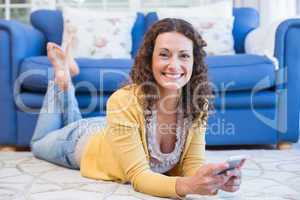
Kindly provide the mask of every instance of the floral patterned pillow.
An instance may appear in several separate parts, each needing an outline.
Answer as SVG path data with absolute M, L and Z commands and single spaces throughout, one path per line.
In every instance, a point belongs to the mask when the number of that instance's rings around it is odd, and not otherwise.
M 136 13 L 106 13 L 104 12 L 86 9 L 68 8 L 64 8 L 63 11 L 64 27 L 63 38 L 63 42 L 62 46 L 64 47 L 72 34 L 75 38 L 72 45 L 72 52 L 74 57 L 103 58 L 131 58 L 132 39 L 131 32 L 133 26 L 136 18 Z
M 202 16 L 198 17 L 193 14 L 188 15 L 187 11 L 185 15 L 176 14 L 176 15 L 172 12 L 167 12 L 159 11 L 158 14 L 158 18 L 161 19 L 165 18 L 170 17 L 180 18 L 185 20 L 192 24 L 194 28 L 198 31 L 207 44 L 207 47 L 205 47 L 205 50 L 208 55 L 227 55 L 235 54 L 234 47 L 234 39 L 232 33 L 234 22 L 234 16 L 220 17 L 204 17 Z
M 234 47 L 234 39 L 232 33 L 234 18 L 235 17 L 227 18 L 206 18 L 208 19 L 192 17 L 191 18 L 187 18 L 186 21 L 190 22 L 193 26 L 200 34 L 205 41 L 206 41 L 207 45 L 205 48 L 206 53 L 209 55 L 230 55 L 235 54 Z

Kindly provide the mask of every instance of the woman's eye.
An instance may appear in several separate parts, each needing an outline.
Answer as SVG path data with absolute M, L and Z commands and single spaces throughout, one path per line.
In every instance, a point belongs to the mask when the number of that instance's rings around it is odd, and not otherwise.
M 162 57 L 166 57 L 169 56 L 165 53 L 160 53 L 159 55 Z
M 185 59 L 190 58 L 190 55 L 186 54 L 182 54 L 181 57 Z

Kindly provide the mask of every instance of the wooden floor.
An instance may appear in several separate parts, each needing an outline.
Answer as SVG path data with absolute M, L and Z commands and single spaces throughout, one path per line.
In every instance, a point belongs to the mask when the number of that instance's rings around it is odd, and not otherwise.
M 28 147 L 23 147 L 7 146 L 0 146 L 0 152 L 19 152 L 26 151 L 30 151 L 30 148 Z

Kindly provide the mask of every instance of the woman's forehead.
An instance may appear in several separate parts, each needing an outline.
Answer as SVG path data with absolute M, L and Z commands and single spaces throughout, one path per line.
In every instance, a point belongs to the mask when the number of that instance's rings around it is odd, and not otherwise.
M 156 48 L 171 48 L 182 49 L 191 50 L 193 46 L 193 41 L 187 37 L 180 33 L 176 32 L 164 32 L 166 33 L 162 33 L 157 36 L 155 43 Z

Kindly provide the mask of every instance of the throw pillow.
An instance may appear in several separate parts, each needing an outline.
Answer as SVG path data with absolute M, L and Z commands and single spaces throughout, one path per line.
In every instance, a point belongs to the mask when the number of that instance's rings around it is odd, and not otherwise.
M 183 17 L 181 18 L 191 23 L 195 29 L 199 32 L 202 37 L 207 44 L 208 45 L 204 48 L 208 56 L 209 55 L 230 55 L 235 54 L 234 47 L 234 41 L 232 33 L 233 25 L 234 21 L 234 17 L 228 18 L 208 18 L 188 17 Z
M 131 33 L 136 17 L 136 13 L 112 13 L 102 12 L 88 9 L 64 8 L 63 11 L 64 27 L 62 47 L 64 47 L 71 35 L 74 35 L 75 39 L 72 50 L 74 57 L 103 58 L 131 58 L 132 38 Z
M 194 27 L 200 34 L 206 42 L 207 46 L 205 49 L 208 55 L 219 55 L 234 54 L 234 39 L 232 33 L 234 22 L 234 18 L 232 14 L 232 1 L 221 1 L 223 2 L 212 4 L 206 5 L 202 7 L 179 9 L 158 9 L 157 14 L 159 19 L 168 18 L 180 18 L 185 20 L 192 24 Z
M 192 24 L 194 28 L 198 31 L 204 40 L 206 41 L 207 45 L 205 48 L 206 53 L 209 55 L 230 55 L 235 54 L 234 47 L 234 39 L 232 33 L 233 26 L 234 22 L 234 17 L 226 18 L 211 18 L 193 17 L 181 16 L 183 17 L 178 17 L 185 20 Z M 168 17 L 161 14 L 159 17 L 161 19 L 166 18 Z

